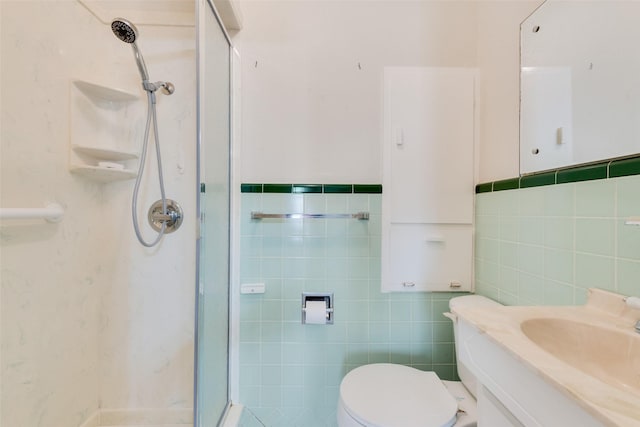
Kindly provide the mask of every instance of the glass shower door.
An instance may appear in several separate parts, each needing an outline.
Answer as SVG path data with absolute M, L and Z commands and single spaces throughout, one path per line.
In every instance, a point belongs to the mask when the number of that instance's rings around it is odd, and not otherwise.
M 230 46 L 225 33 L 219 23 L 214 9 L 208 0 L 198 0 L 198 132 L 199 174 L 200 191 L 199 196 L 200 230 L 198 242 L 198 281 L 196 327 L 195 425 L 199 427 L 214 427 L 220 423 L 228 407 L 229 401 L 228 372 L 229 324 L 230 243 Z

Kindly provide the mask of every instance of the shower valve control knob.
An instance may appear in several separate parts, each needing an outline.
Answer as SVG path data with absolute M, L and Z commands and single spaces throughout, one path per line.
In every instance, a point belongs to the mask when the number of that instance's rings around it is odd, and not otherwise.
M 166 199 L 166 214 L 163 210 L 163 205 L 162 200 L 159 200 L 154 203 L 149 210 L 148 215 L 149 224 L 155 231 L 159 232 L 164 224 L 164 233 L 167 234 L 171 233 L 178 229 L 182 223 L 183 219 L 183 212 L 179 204 L 173 200 L 170 199 Z

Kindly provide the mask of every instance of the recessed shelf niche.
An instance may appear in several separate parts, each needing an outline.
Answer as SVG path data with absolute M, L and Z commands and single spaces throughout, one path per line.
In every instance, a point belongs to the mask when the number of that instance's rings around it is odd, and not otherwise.
M 71 85 L 71 140 L 69 158 L 69 167 L 71 172 L 96 181 L 108 182 L 135 178 L 137 173 L 133 168 L 139 153 L 131 148 L 141 139 L 142 123 L 144 112 L 138 96 L 128 92 L 76 79 Z

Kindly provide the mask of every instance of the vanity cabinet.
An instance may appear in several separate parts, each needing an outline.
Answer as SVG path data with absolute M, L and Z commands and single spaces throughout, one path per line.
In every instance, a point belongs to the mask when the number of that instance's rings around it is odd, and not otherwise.
M 472 237 L 474 182 L 475 114 L 476 69 L 467 68 L 390 67 L 384 70 L 384 116 L 382 254 L 382 291 L 470 291 L 472 282 Z
M 486 387 L 480 385 L 477 390 L 478 418 L 478 424 L 480 427 L 484 426 L 497 427 L 521 427 L 525 426 L 498 400 Z
M 538 373 L 533 370 L 462 317 L 458 315 L 460 334 L 469 338 L 462 342 L 457 350 L 460 363 L 464 363 L 478 379 L 478 427 L 512 427 L 562 427 L 566 426 L 601 427 L 605 425 L 588 412 L 573 399 L 550 384 Z

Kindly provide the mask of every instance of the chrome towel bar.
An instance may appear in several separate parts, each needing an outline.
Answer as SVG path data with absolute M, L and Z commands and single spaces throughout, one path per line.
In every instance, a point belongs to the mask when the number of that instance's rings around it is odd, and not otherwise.
M 348 219 L 369 220 L 369 212 L 360 212 L 353 214 L 315 214 L 295 213 L 275 214 L 271 214 L 259 212 L 251 212 L 251 219 L 305 219 L 309 218 L 314 219 Z

